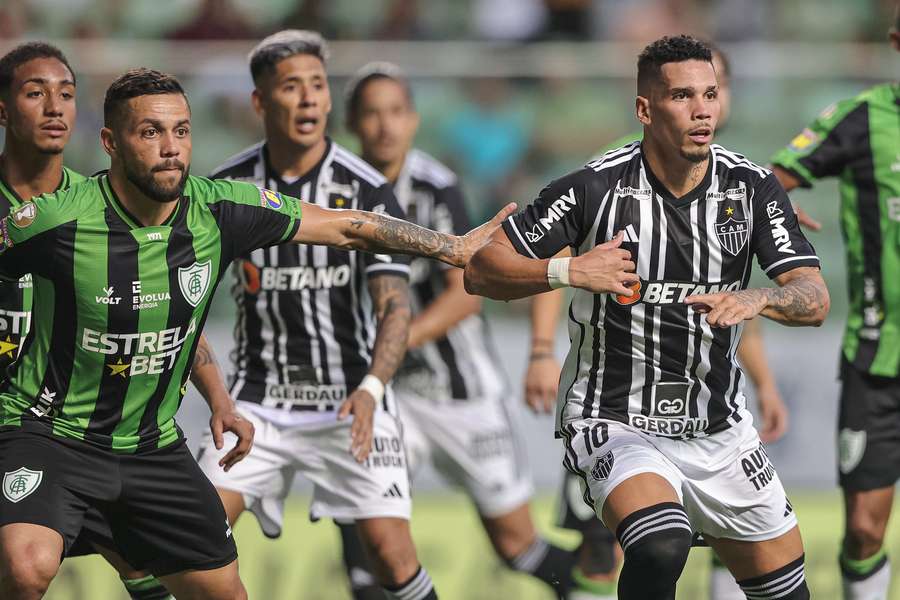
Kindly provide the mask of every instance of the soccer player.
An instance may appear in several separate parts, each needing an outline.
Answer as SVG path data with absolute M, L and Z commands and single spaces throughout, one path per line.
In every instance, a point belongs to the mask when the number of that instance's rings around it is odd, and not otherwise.
M 577 588 L 570 596 L 570 600 L 605 600 L 615 596 L 615 581 L 620 555 L 614 536 L 594 516 L 593 510 L 584 503 L 579 476 L 565 471 L 560 502 L 559 526 L 583 534 L 574 578 Z M 537 412 L 550 412 L 556 396 L 560 367 L 553 352 L 553 345 L 562 298 L 562 289 L 537 296 L 532 311 L 532 345 L 526 377 L 526 402 Z M 758 318 L 746 322 L 736 353 L 743 369 L 753 384 L 761 418 L 760 439 L 765 443 L 777 441 L 787 430 L 788 412 L 779 392 L 765 356 L 761 329 Z M 727 57 L 719 48 L 707 43 L 712 53 L 712 62 L 717 76 L 720 111 L 716 134 L 722 133 L 730 113 L 730 65 Z M 713 552 L 710 576 L 710 597 L 716 600 L 741 600 L 745 596 L 730 573 Z M 643 132 L 637 131 L 616 140 L 594 159 L 600 158 L 604 153 L 641 139 Z
M 773 171 L 786 190 L 811 187 L 819 178 L 838 177 L 840 181 L 842 231 L 846 246 L 850 308 L 842 345 L 840 374 L 842 381 L 839 417 L 839 483 L 843 491 L 846 528 L 839 560 L 843 578 L 844 597 L 848 600 L 872 600 L 888 598 L 891 577 L 889 562 L 883 544 L 900 468 L 900 243 L 900 90 L 900 83 L 883 83 L 825 109 L 814 122 L 772 157 Z M 900 5 L 889 38 L 894 49 L 900 51 Z
M 412 472 L 429 460 L 449 480 L 463 487 L 475 504 L 492 545 L 510 568 L 533 575 L 563 594 L 568 588 L 573 554 L 539 538 L 528 510 L 533 488 L 522 452 L 523 444 L 507 405 L 505 376 L 493 350 L 480 309 L 480 298 L 465 293 L 462 272 L 429 259 L 415 259 L 412 264 L 412 291 L 413 317 L 406 360 L 394 379 Z M 348 128 L 360 139 L 363 157 L 388 178 L 408 219 L 420 225 L 449 233 L 460 233 L 469 230 L 464 198 L 456 175 L 437 160 L 412 146 L 419 122 L 409 82 L 397 66 L 389 63 L 372 63 L 362 68 L 348 85 L 345 96 Z
M 268 537 L 281 535 L 283 506 L 295 474 L 306 475 L 314 484 L 311 519 L 330 517 L 343 522 L 343 536 L 360 540 L 376 563 L 376 582 L 401 598 L 425 598 L 434 593 L 426 571 L 419 566 L 408 524 L 411 504 L 406 458 L 394 395 L 388 384 L 403 358 L 409 330 L 409 261 L 402 257 L 348 252 L 313 246 L 286 244 L 241 255 L 234 265 L 238 282 L 233 291 L 237 305 L 236 348 L 231 390 L 241 410 L 256 426 L 255 450 L 248 461 L 226 474 L 215 467 L 220 455 L 209 440 L 202 447 L 200 463 L 218 490 L 232 525 L 245 510 L 253 512 Z M 325 135 L 331 100 L 326 71 L 327 43 L 315 32 L 287 30 L 263 39 L 249 55 L 250 71 L 254 82 L 253 105 L 263 121 L 265 140 L 236 155 L 214 171 L 212 177 L 248 182 L 328 208 L 360 208 L 401 218 L 405 216 L 384 176 Z M 362 582 L 351 573 L 351 588 L 375 582 Z
M 702 534 L 752 598 L 809 599 L 803 568 L 803 548 L 796 519 L 777 474 L 761 445 L 741 390 L 742 374 L 735 357 L 742 322 L 760 314 L 787 325 L 820 325 L 830 304 L 813 249 L 801 233 L 786 194 L 772 173 L 711 142 L 720 111 L 711 53 L 705 45 L 689 36 L 664 37 L 647 46 L 638 59 L 636 114 L 644 126 L 643 141 L 629 144 L 548 185 L 533 204 L 511 219 L 469 263 L 465 275 L 468 290 L 506 300 L 569 285 L 577 288 L 570 312 L 571 347 L 560 383 L 557 432 L 565 440 L 565 465 L 585 478 L 586 498 L 620 542 L 625 558 L 618 586 L 619 599 L 672 598 L 695 531 Z M 779 287 L 747 289 L 752 256 Z M 568 245 L 574 257 L 547 260 Z
M 96 508 L 109 523 L 119 551 L 130 566 L 153 573 L 179 599 L 245 599 L 246 593 L 238 575 L 235 546 L 220 498 L 188 451 L 174 417 L 183 394 L 212 295 L 229 263 L 239 255 L 288 240 L 381 252 L 419 253 L 462 267 L 512 209 L 507 205 L 492 221 L 463 236 L 447 236 L 383 215 L 356 210 L 333 211 L 245 183 L 210 180 L 189 175 L 191 144 L 190 107 L 176 78 L 150 69 L 134 69 L 117 78 L 106 92 L 101 143 L 110 157 L 110 172 L 26 203 L 0 221 L 0 276 L 14 281 L 31 272 L 34 286 L 33 325 L 20 358 L 9 370 L 9 379 L 0 392 L 0 471 L 4 472 L 0 505 L 0 598 L 18 600 L 40 598 L 57 572 L 61 558 L 79 532 L 86 511 Z M 226 430 L 235 429 L 240 417 L 234 412 L 219 416 Z

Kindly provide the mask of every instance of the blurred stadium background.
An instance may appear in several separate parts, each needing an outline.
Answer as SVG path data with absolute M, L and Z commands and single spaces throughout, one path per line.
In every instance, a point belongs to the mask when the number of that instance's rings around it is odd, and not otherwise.
M 545 181 L 575 168 L 609 142 L 637 128 L 632 114 L 636 55 L 644 44 L 664 34 L 686 32 L 716 41 L 731 58 L 733 103 L 730 122 L 717 141 L 762 163 L 827 105 L 880 81 L 896 78 L 900 61 L 884 41 L 894 7 L 894 0 L 139 0 L 1 0 L 0 5 L 0 54 L 24 39 L 47 39 L 66 50 L 78 76 L 78 125 L 65 155 L 68 166 L 90 174 L 107 164 L 98 141 L 105 87 L 127 67 L 148 66 L 178 74 L 191 97 L 194 123 L 194 174 L 203 174 L 262 135 L 248 101 L 252 85 L 244 56 L 260 37 L 287 26 L 320 30 L 331 42 L 332 137 L 354 149 L 355 144 L 343 128 L 342 89 L 348 75 L 373 58 L 395 61 L 410 73 L 422 122 L 417 144 L 455 168 L 462 176 L 472 218 L 483 218 L 505 201 L 529 202 Z M 840 597 L 836 558 L 843 519 L 835 486 L 836 365 L 846 302 L 843 255 L 837 220 L 837 186 L 833 182 L 793 197 L 825 226 L 810 237 L 821 256 L 833 303 L 831 315 L 822 329 L 792 331 L 765 324 L 767 353 L 792 416 L 790 432 L 769 451 L 794 498 L 807 544 L 808 573 L 814 598 Z M 444 598 L 549 598 L 536 584 L 501 569 L 463 495 L 446 489 L 432 473 L 418 477 L 413 527 L 422 556 Z M 301 482 L 282 541 L 267 543 L 249 516 L 237 527 L 242 571 L 253 599 L 347 598 L 333 526 L 307 521 L 305 489 Z M 553 527 L 561 455 L 549 418 L 529 415 L 520 401 L 528 335 L 526 303 L 487 303 L 491 326 L 509 377 L 509 402 L 519 409 L 539 493 L 538 520 L 544 530 L 574 544 L 576 540 Z M 112 570 L 94 559 L 68 560 L 47 598 L 58 600 L 125 598 Z M 223 284 L 206 330 L 224 363 L 231 349 L 232 305 Z M 679 599 L 703 599 L 708 550 L 695 550 L 679 591 Z M 181 409 L 180 421 L 195 446 L 208 418 L 204 403 L 192 390 Z M 900 539 L 892 527 L 887 550 L 898 554 Z M 562 357 L 567 340 L 560 329 L 556 348 Z

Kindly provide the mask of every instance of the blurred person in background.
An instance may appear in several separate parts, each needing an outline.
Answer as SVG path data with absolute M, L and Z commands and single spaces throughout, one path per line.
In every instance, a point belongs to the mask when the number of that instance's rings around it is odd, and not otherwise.
M 703 535 L 751 598 L 801 600 L 810 598 L 805 579 L 803 546 L 793 509 L 746 410 L 739 367 L 734 358 L 743 322 L 761 314 L 788 325 L 819 326 L 830 308 L 814 251 L 800 230 L 785 192 L 771 173 L 712 142 L 719 114 L 718 84 L 709 47 L 688 36 L 664 37 L 645 47 L 638 60 L 636 115 L 644 127 L 643 139 L 607 153 L 583 168 L 550 183 L 531 206 L 511 217 L 466 266 L 466 290 L 499 299 L 522 297 L 570 285 L 577 287 L 570 311 L 570 349 L 558 391 L 557 436 L 564 438 L 566 467 L 584 478 L 586 500 L 621 543 L 625 558 L 617 587 L 619 599 L 672 599 L 696 531 Z M 778 288 L 748 288 L 750 259 L 754 256 Z M 786 216 L 780 230 L 768 221 L 775 208 Z M 564 247 L 574 248 L 574 257 L 554 258 Z
M 844 500 L 845 530 L 839 559 L 845 600 L 883 600 L 889 597 L 891 578 L 890 563 L 884 546 L 885 534 L 891 512 L 895 485 L 900 475 L 900 126 L 900 84 L 896 81 L 875 86 L 854 97 L 829 106 L 787 146 L 772 156 L 773 171 L 786 190 L 811 187 L 822 178 L 836 177 L 840 179 L 841 225 L 845 246 L 850 307 L 840 354 L 840 377 L 842 381 L 838 427 L 838 477 Z M 900 3 L 888 39 L 895 50 L 900 51 Z
M 621 555 L 614 536 L 595 516 L 591 507 L 584 503 L 581 478 L 565 470 L 559 505 L 559 526 L 582 533 L 582 544 L 579 550 L 579 561 L 574 575 L 575 587 L 570 596 L 571 600 L 604 600 L 615 596 L 615 580 Z M 537 296 L 543 304 L 532 308 L 532 346 L 525 378 L 526 402 L 536 412 L 551 412 L 555 403 L 561 368 L 553 351 L 557 323 L 564 297 L 562 289 Z M 746 322 L 738 349 L 738 358 L 753 385 L 761 419 L 760 440 L 765 443 L 777 441 L 787 430 L 788 414 L 765 356 L 761 327 L 758 318 Z M 718 136 L 726 126 L 731 108 L 731 79 L 730 64 L 725 54 L 714 45 L 707 42 L 711 50 L 719 88 L 720 117 L 716 130 Z M 713 552 L 710 580 L 710 597 L 716 600 L 742 600 L 744 594 L 727 568 Z M 620 138 L 610 144 L 592 160 L 597 160 L 605 153 L 642 138 L 642 132 L 637 131 Z
M 307 476 L 315 485 L 309 514 L 314 521 L 327 516 L 346 524 L 341 529 L 352 549 L 362 545 L 373 561 L 374 575 L 362 582 L 363 586 L 381 586 L 401 600 L 436 598 L 428 573 L 419 565 L 409 528 L 411 503 L 407 465 L 394 393 L 388 384 L 404 356 L 409 328 L 409 261 L 405 257 L 287 244 L 241 256 L 234 266 L 238 282 L 232 290 L 238 309 L 231 393 L 258 433 L 250 460 L 226 474 L 214 468 L 220 455 L 208 437 L 201 445 L 199 462 L 218 489 L 232 525 L 246 509 L 254 513 L 268 538 L 281 536 L 283 507 L 295 474 Z M 326 71 L 327 45 L 318 33 L 288 29 L 263 39 L 249 55 L 254 86 L 252 105 L 263 121 L 265 140 L 229 159 L 212 173 L 212 177 L 245 181 L 328 208 L 362 209 L 404 218 L 386 178 L 324 134 L 332 105 Z M 351 573 L 351 587 L 359 587 L 361 582 Z
M 206 41 L 251 39 L 256 36 L 253 27 L 243 14 L 233 5 L 232 0 L 201 0 L 197 14 L 188 22 L 179 27 L 169 35 L 169 39 L 180 41 Z
M 511 569 L 537 577 L 563 596 L 568 589 L 573 555 L 539 537 L 530 515 L 529 504 L 533 491 L 518 424 L 508 405 L 506 379 L 493 348 L 481 311 L 481 299 L 464 291 L 463 272 L 427 259 L 414 259 L 411 265 L 411 296 L 413 312 L 407 355 L 393 382 L 401 412 L 408 458 L 412 474 L 429 462 L 449 481 L 462 487 L 476 506 L 486 532 L 496 552 Z M 419 122 L 409 81 L 396 65 L 388 63 L 372 63 L 361 68 L 347 85 L 346 100 L 347 127 L 360 139 L 362 156 L 389 180 L 408 219 L 420 225 L 448 233 L 468 231 L 470 225 L 461 188 L 456 174 L 425 152 L 413 146 Z M 366 567 L 350 564 L 347 569 Z

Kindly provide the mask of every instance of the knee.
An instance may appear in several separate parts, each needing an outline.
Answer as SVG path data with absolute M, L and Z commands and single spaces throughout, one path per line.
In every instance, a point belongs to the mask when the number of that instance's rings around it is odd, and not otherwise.
M 625 561 L 639 563 L 649 570 L 646 572 L 671 573 L 680 574 L 687 560 L 691 546 L 692 537 L 690 533 L 676 531 L 663 534 L 650 534 L 646 538 L 625 549 Z
M 874 548 L 877 550 L 883 543 L 885 532 L 884 524 L 872 515 L 863 511 L 854 511 L 848 518 L 846 529 L 846 540 L 852 546 L 856 548 Z
M 14 550 L 5 557 L 0 574 L 0 579 L 4 580 L 3 588 L 15 590 L 25 597 L 42 597 L 46 591 L 57 572 L 60 564 L 60 556 L 54 549 L 41 546 L 37 544 L 26 544 L 20 548 Z
M 634 512 L 621 522 L 617 530 L 617 536 L 624 551 L 626 564 L 639 565 L 651 572 L 655 572 L 663 576 L 672 576 L 673 580 L 678 578 L 687 560 L 692 540 L 692 531 L 687 515 L 678 503 L 662 503 Z
M 401 585 L 410 579 L 416 572 L 419 566 L 412 540 L 407 536 L 381 535 L 370 537 L 364 540 L 369 555 L 372 560 L 379 581 L 382 585 L 393 586 Z
M 524 532 L 504 529 L 490 532 L 490 539 L 495 551 L 500 558 L 507 563 L 509 563 L 527 551 L 536 541 L 537 537 L 534 531 Z

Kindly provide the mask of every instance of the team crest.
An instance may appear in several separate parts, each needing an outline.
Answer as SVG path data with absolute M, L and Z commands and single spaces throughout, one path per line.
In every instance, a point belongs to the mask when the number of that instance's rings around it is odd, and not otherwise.
M 16 503 L 22 500 L 34 492 L 39 486 L 42 480 L 43 471 L 34 471 L 23 467 L 11 472 L 5 472 L 2 484 L 4 497 L 11 502 Z
M 202 263 L 195 263 L 189 267 L 178 267 L 178 276 L 179 286 L 183 296 L 188 303 L 195 307 L 199 304 L 206 294 L 210 284 L 211 266 L 211 261 L 208 260 Z
M 591 470 L 591 476 L 598 481 L 606 480 L 609 476 L 614 464 L 614 458 L 612 452 L 608 451 L 604 456 L 597 458 L 593 467 Z
M 14 224 L 20 229 L 28 227 L 34 220 L 36 216 L 36 208 L 33 202 L 29 202 L 24 204 L 12 213 L 12 219 Z
M 839 467 L 841 473 L 846 474 L 854 470 L 860 462 L 865 452 L 867 438 L 866 431 L 857 431 L 846 428 L 842 428 L 839 434 Z
M 283 204 L 283 197 L 277 192 L 264 188 L 260 188 L 260 203 L 262 207 L 274 209 L 276 210 L 281 208 Z
M 721 246 L 729 253 L 735 257 L 743 248 L 748 238 L 749 232 L 748 221 L 735 219 L 732 215 L 727 220 L 721 223 L 715 223 L 716 234 Z

